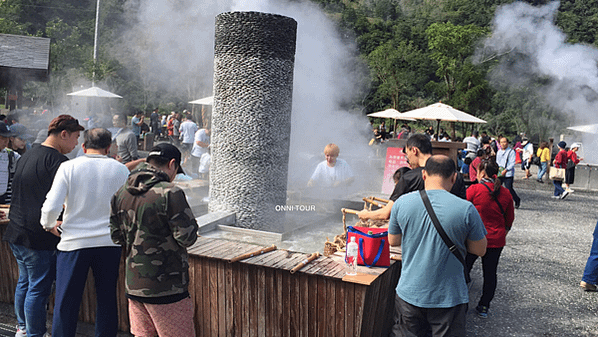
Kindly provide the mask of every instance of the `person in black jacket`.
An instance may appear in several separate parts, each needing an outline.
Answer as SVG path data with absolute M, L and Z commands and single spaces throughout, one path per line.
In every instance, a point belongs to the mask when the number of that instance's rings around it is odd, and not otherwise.
M 403 150 L 412 169 L 403 174 L 396 185 L 390 197 L 390 202 L 385 206 L 377 210 L 372 211 L 364 210 L 358 213 L 359 218 L 363 220 L 385 220 L 389 219 L 392 207 L 395 201 L 402 195 L 410 192 L 424 189 L 424 182 L 422 176 L 422 171 L 426 162 L 432 155 L 432 145 L 430 139 L 424 134 L 413 134 L 408 139 L 405 147 Z M 466 190 L 462 175 L 458 172 L 457 178 L 450 192 L 455 195 L 460 197 L 466 200 Z

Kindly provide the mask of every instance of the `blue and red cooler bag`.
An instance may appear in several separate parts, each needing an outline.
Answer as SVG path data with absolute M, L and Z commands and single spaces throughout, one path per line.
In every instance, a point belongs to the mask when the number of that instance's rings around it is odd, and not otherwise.
M 359 250 L 358 259 L 358 265 L 361 265 L 369 267 L 390 267 L 390 248 L 388 238 L 388 232 L 387 228 L 359 227 L 347 226 L 347 242 L 350 242 L 350 237 L 356 237 L 355 241 L 358 243 Z

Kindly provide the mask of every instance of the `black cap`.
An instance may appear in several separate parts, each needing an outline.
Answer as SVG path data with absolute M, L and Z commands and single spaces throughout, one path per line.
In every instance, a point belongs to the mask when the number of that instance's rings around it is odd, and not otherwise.
M 150 151 L 147 158 L 154 157 L 160 157 L 168 160 L 175 159 L 175 163 L 179 166 L 178 167 L 177 173 L 185 174 L 181 166 L 181 152 L 174 145 L 167 143 L 160 143 L 153 147 Z
M 7 137 L 12 137 L 16 134 L 14 134 L 6 123 L 0 121 L 0 136 Z

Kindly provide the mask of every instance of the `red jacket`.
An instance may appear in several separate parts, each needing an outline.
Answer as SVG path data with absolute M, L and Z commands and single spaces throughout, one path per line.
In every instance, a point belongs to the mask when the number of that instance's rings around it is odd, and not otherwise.
M 486 186 L 493 190 L 493 183 L 485 180 L 481 183 L 472 185 L 467 189 L 467 200 L 473 203 L 481 217 L 488 232 L 486 236 L 488 244 L 487 245 L 488 248 L 499 248 L 505 246 L 506 229 L 512 226 L 514 219 L 514 206 L 512 197 L 508 189 L 501 186 L 497 198 L 503 209 L 506 214 L 504 216 L 497 203 L 492 197 L 490 192 Z
M 575 165 L 579 164 L 580 160 L 579 160 L 575 151 L 569 150 L 567 153 L 567 159 L 570 160 L 568 159 L 572 160 Z
M 560 150 L 555 157 L 555 167 L 558 168 L 566 168 L 567 160 L 567 151 L 563 150 Z

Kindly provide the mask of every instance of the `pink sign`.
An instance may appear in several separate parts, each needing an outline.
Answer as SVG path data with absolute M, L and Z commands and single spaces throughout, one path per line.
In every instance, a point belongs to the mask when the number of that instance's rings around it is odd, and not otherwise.
M 383 182 L 382 187 L 382 193 L 390 195 L 394 189 L 395 185 L 392 177 L 396 170 L 402 167 L 408 166 L 407 160 L 401 148 L 388 147 L 387 150 L 385 166 Z

